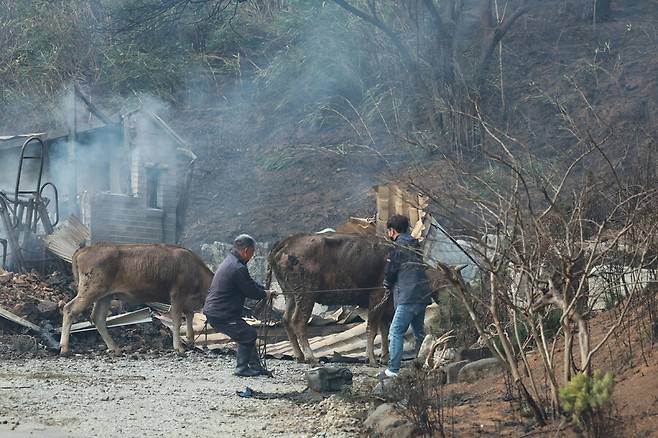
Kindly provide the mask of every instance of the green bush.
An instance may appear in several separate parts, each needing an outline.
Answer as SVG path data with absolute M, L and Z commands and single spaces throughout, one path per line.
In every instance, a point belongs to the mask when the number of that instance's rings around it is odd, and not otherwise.
M 564 413 L 568 416 L 572 424 L 581 430 L 588 437 L 600 437 L 607 436 L 610 431 L 608 422 L 611 398 L 614 385 L 614 375 L 609 372 L 602 375 L 598 370 L 591 375 L 580 373 L 573 377 L 569 383 L 560 389 L 560 397 Z

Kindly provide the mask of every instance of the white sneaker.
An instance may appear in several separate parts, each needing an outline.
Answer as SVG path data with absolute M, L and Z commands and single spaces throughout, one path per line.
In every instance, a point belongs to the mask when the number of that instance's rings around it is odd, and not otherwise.
M 397 377 L 398 375 L 398 373 L 397 372 L 393 372 L 388 369 L 387 368 L 384 372 L 387 377 Z
M 377 374 L 376 377 L 377 378 L 381 380 L 389 378 L 397 377 L 398 375 L 398 373 L 390 371 L 389 369 L 385 369 L 385 370 Z

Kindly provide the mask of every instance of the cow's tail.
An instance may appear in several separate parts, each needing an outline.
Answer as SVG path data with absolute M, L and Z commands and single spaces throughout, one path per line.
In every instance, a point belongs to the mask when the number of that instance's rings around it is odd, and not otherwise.
M 79 280 L 79 276 L 77 259 L 82 249 L 86 247 L 86 241 L 82 239 L 79 243 L 78 248 L 73 254 L 71 258 L 72 269 L 72 273 L 74 280 L 74 284 L 77 292 Z
M 265 288 L 270 289 L 272 281 L 273 269 L 274 260 L 276 253 L 280 251 L 284 244 L 286 239 L 282 239 L 274 244 L 267 258 L 268 262 L 266 278 Z
M 79 281 L 79 277 L 77 259 L 78 251 L 77 251 L 73 254 L 72 259 L 72 272 L 74 280 L 74 284 L 77 290 L 78 283 Z

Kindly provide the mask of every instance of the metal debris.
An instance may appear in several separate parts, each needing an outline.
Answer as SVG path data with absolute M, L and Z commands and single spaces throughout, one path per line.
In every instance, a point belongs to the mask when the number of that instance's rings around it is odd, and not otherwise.
M 106 318 L 108 328 L 145 323 L 153 321 L 151 310 L 147 307 L 138 310 L 117 315 Z M 74 324 L 71 327 L 71 333 L 78 333 L 93 330 L 97 330 L 93 322 L 87 321 Z M 61 333 L 61 327 L 55 330 Z
M 58 349 L 59 346 L 48 330 L 44 329 L 16 315 L 1 307 L 0 308 L 0 316 L 6 319 L 22 326 L 29 329 L 39 335 L 44 342 L 47 347 L 51 349 Z
M 49 250 L 63 260 L 71 263 L 74 252 L 79 248 L 81 243 L 87 241 L 91 238 L 91 234 L 89 228 L 82 224 L 76 216 L 71 215 L 56 228 L 53 233 L 42 237 L 42 240 Z

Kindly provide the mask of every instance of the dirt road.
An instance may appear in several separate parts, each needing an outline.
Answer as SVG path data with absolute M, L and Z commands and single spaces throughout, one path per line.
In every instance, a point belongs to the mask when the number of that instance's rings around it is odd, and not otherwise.
M 363 435 L 362 420 L 366 406 L 339 394 L 323 400 L 279 398 L 266 400 L 239 397 L 236 392 L 247 387 L 266 393 L 283 393 L 303 390 L 305 386 L 304 373 L 311 366 L 285 361 L 269 360 L 268 365 L 275 373 L 275 377 L 240 378 L 232 375 L 234 357 L 188 351 L 187 358 L 173 355 L 138 355 L 116 358 L 106 356 L 62 358 L 0 360 L 0 436 L 17 437 L 37 436 L 60 437 L 172 436 L 319 437 L 347 437 Z M 350 367 L 355 375 L 355 385 L 366 380 L 374 369 L 359 365 Z

